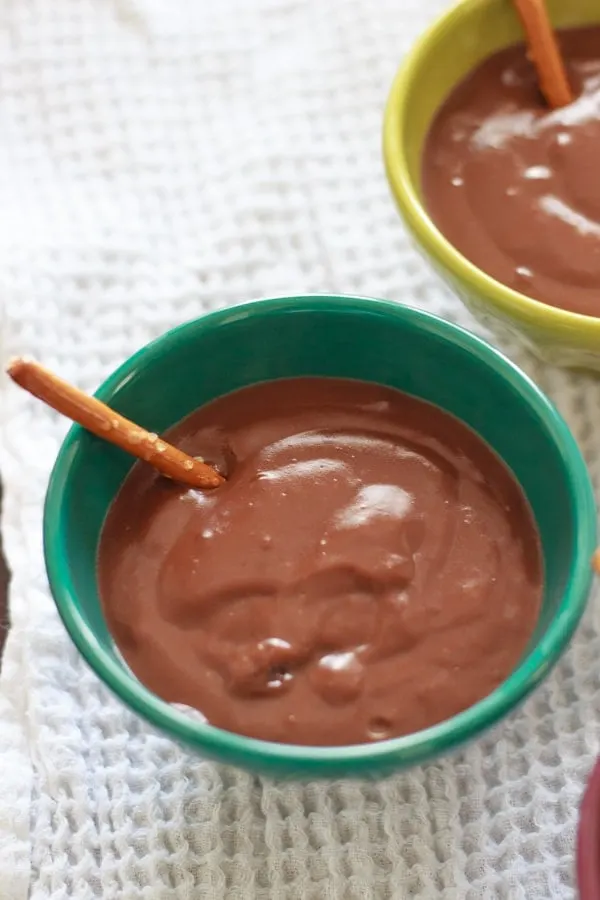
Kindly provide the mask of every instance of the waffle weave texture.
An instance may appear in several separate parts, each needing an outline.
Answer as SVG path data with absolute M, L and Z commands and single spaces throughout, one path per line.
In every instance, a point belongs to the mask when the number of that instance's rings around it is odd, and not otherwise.
M 458 301 L 444 291 L 410 247 L 385 183 L 380 148 L 383 105 L 397 64 L 412 41 L 443 5 L 434 0 L 0 0 L 0 351 L 3 363 L 14 353 L 28 352 L 90 391 L 125 357 L 170 326 L 211 309 L 255 296 L 312 291 L 346 292 L 385 297 L 423 307 L 479 331 Z M 47 476 L 67 425 L 3 380 L 0 386 L 0 470 L 6 482 L 4 538 L 14 576 L 11 595 L 13 624 L 0 681 L 0 900 L 202 900 L 322 900 L 421 898 L 523 900 L 575 897 L 573 863 L 577 807 L 600 741 L 600 618 L 593 600 L 568 655 L 518 714 L 456 757 L 377 783 L 275 783 L 202 761 L 155 734 L 109 694 L 81 661 L 63 630 L 47 589 L 41 549 L 41 509 Z M 551 395 L 569 422 L 587 458 L 596 486 L 600 485 L 600 380 L 553 371 L 508 344 L 505 348 Z

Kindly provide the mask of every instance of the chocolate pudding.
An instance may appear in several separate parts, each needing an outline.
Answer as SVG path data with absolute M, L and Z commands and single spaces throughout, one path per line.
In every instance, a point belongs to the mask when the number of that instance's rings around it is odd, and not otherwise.
M 451 93 L 434 120 L 424 147 L 422 178 L 424 202 L 438 228 L 463 255 L 495 279 L 520 292 L 550 305 L 593 316 L 600 316 L 600 180 L 597 169 L 600 158 L 600 26 L 559 31 L 559 38 L 576 101 L 561 109 L 549 111 L 538 90 L 536 74 L 523 45 L 514 46 L 493 55 L 471 72 Z
M 417 731 L 460 712 L 492 691 L 516 666 L 534 629 L 541 602 L 542 574 L 540 544 L 529 506 L 511 473 L 485 443 L 462 423 L 435 407 L 386 387 L 347 380 L 308 378 L 263 383 L 227 395 L 199 409 L 167 434 L 169 441 L 217 466 L 228 477 L 224 486 L 205 492 L 185 488 L 158 476 L 147 464 L 135 464 L 107 515 L 99 547 L 98 576 L 105 615 L 114 640 L 134 674 L 162 699 L 197 709 L 216 727 L 270 741 L 315 745 L 343 745 L 372 741 Z

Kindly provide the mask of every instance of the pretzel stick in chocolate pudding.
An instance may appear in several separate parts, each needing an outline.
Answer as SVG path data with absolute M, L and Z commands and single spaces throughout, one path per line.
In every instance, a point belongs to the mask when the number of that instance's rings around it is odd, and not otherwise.
M 197 488 L 215 488 L 224 482 L 224 478 L 211 467 L 199 459 L 192 457 L 127 419 L 95 398 L 80 391 L 34 361 L 18 358 L 8 364 L 7 373 L 18 385 L 51 407 L 99 437 L 119 447 L 130 454 L 150 464 L 164 475 L 180 483 Z
M 512 0 L 525 31 L 530 56 L 537 71 L 540 88 L 550 108 L 557 108 L 565 106 L 574 100 L 573 93 L 566 74 L 564 63 L 556 37 L 548 16 L 545 0 Z

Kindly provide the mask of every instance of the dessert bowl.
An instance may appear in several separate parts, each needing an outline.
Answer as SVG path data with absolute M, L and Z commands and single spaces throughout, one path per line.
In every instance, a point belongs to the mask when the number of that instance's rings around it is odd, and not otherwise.
M 66 437 L 50 479 L 44 511 L 44 550 L 50 586 L 61 617 L 74 643 L 99 678 L 126 704 L 162 732 L 208 758 L 277 776 L 308 778 L 323 776 L 381 776 L 447 752 L 480 733 L 514 709 L 544 678 L 565 649 L 585 607 L 591 581 L 590 558 L 595 547 L 596 521 L 594 498 L 584 461 L 566 424 L 538 388 L 503 355 L 472 334 L 427 313 L 385 301 L 335 296 L 297 296 L 255 301 L 212 313 L 173 329 L 129 358 L 98 390 L 97 397 L 154 432 L 163 432 L 205 402 L 244 386 L 283 377 L 303 376 L 342 377 L 383 384 L 422 398 L 458 417 L 480 435 L 509 466 L 528 499 L 540 533 L 545 571 L 545 590 L 536 629 L 517 668 L 493 693 L 455 717 L 420 732 L 380 742 L 342 747 L 294 746 L 261 741 L 220 730 L 178 710 L 146 689 L 125 666 L 106 627 L 98 591 L 96 565 L 99 536 L 108 509 L 134 460 L 75 425 Z
M 435 115 L 453 88 L 483 60 L 502 48 L 523 40 L 523 32 L 512 4 L 506 0 L 463 0 L 444 13 L 419 40 L 404 60 L 393 82 L 384 117 L 383 149 L 387 175 L 396 204 L 416 244 L 436 270 L 478 319 L 493 331 L 515 335 L 540 358 L 555 365 L 600 370 L 600 317 L 585 316 L 539 302 L 504 285 L 467 260 L 438 230 L 424 206 L 421 194 L 421 161 L 424 142 Z M 571 27 L 600 24 L 600 8 L 595 0 L 548 0 L 547 4 L 554 27 Z
M 590 775 L 581 805 L 577 839 L 576 866 L 580 900 L 600 900 L 600 758 L 596 763 Z

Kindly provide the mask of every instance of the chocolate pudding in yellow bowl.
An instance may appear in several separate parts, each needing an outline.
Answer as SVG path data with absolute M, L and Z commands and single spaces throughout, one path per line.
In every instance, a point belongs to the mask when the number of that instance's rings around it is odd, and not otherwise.
M 415 45 L 395 77 L 385 113 L 384 151 L 387 174 L 397 205 L 418 247 L 478 319 L 497 333 L 516 335 L 543 360 L 556 365 L 600 370 L 600 184 L 592 176 L 594 158 L 600 159 L 600 8 L 594 0 L 550 1 L 547 8 L 558 35 L 576 101 L 560 110 L 549 110 L 537 88 L 536 73 L 526 56 L 521 25 L 509 0 L 464 0 L 445 13 Z

